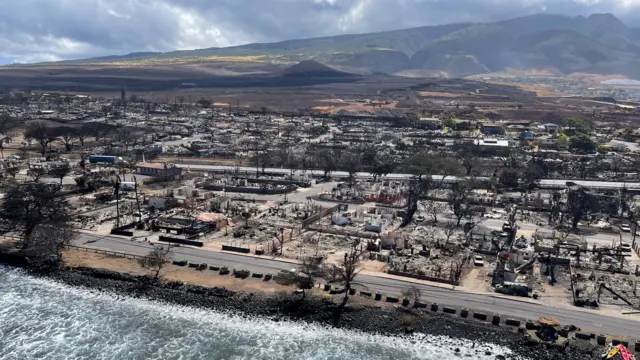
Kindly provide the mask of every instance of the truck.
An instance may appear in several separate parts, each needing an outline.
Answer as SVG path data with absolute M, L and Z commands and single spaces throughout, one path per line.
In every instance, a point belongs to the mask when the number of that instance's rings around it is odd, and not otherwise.
M 90 155 L 88 159 L 91 164 L 97 164 L 101 163 L 106 164 L 116 164 L 122 162 L 122 158 L 121 157 L 106 155 Z

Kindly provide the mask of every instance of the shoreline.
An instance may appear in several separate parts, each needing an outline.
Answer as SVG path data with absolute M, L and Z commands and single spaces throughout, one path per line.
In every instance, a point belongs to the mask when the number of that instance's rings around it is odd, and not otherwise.
M 599 359 L 602 349 L 592 345 L 569 343 L 565 345 L 548 345 L 528 342 L 525 335 L 511 328 L 484 323 L 420 309 L 399 307 L 387 308 L 376 306 L 349 303 L 337 321 L 335 316 L 337 305 L 330 300 L 309 294 L 303 301 L 300 295 L 289 293 L 278 293 L 272 294 L 230 291 L 226 288 L 191 285 L 176 281 L 157 282 L 147 276 L 134 275 L 101 269 L 79 267 L 61 269 L 47 274 L 25 269 L 29 275 L 47 278 L 71 286 L 102 292 L 182 306 L 231 313 L 252 318 L 259 317 L 273 321 L 290 320 L 375 334 L 404 337 L 415 333 L 436 336 L 446 336 L 454 339 L 464 339 L 480 343 L 475 353 L 489 355 L 490 349 L 482 344 L 492 344 L 508 348 L 517 356 L 533 360 L 562 357 L 569 360 Z M 501 359 L 506 357 L 496 356 Z

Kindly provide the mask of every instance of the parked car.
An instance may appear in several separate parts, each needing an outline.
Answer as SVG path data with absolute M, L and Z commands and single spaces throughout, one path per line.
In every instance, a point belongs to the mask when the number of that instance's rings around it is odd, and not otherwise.
M 421 215 L 419 216 L 417 216 L 416 219 L 417 222 L 423 222 L 425 221 L 425 217 Z
M 631 230 L 630 226 L 627 224 L 621 224 L 620 226 L 620 230 L 624 232 L 630 232 Z
M 484 261 L 482 256 L 478 255 L 477 255 L 475 256 L 474 257 L 474 266 L 480 266 L 480 267 L 484 266 Z
M 628 243 L 620 243 L 618 247 L 619 247 L 622 252 L 631 252 L 632 250 L 632 248 L 630 244 Z

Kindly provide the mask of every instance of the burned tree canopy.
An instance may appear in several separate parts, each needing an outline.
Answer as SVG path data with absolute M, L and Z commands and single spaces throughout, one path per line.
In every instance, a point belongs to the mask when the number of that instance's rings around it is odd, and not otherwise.
M 450 192 L 447 200 L 449 207 L 456 219 L 456 226 L 460 226 L 461 219 L 466 216 L 474 212 L 468 203 L 472 194 L 473 186 L 473 181 L 468 180 L 466 181 L 459 181 L 454 184 Z
M 404 170 L 412 175 L 407 202 L 407 210 L 405 218 L 402 225 L 405 226 L 409 224 L 413 216 L 417 210 L 418 199 L 430 188 L 433 181 L 432 176 L 437 174 L 445 176 L 450 173 L 451 166 L 444 157 L 434 154 L 423 152 L 410 157 L 403 165 Z
M 68 204 L 66 200 L 58 194 L 60 187 L 57 185 L 37 183 L 25 183 L 14 185 L 8 188 L 4 200 L 0 208 L 0 232 L 4 234 L 13 234 L 19 237 L 24 251 L 35 249 L 44 237 L 56 243 L 44 250 L 54 252 L 37 255 L 58 255 L 61 247 L 73 237 L 70 231 L 71 225 L 71 218 Z M 61 236 L 38 236 L 54 232 Z
M 572 229 L 577 229 L 578 223 L 591 213 L 597 211 L 597 203 L 592 194 L 582 187 L 574 184 L 570 189 L 568 193 L 566 207 L 566 212 L 571 218 L 571 223 Z
M 54 130 L 45 124 L 41 122 L 33 122 L 29 123 L 25 129 L 24 134 L 25 139 L 32 139 L 38 142 L 41 146 L 41 153 L 44 155 L 46 152 L 47 148 L 50 144 L 58 139 L 58 136 Z

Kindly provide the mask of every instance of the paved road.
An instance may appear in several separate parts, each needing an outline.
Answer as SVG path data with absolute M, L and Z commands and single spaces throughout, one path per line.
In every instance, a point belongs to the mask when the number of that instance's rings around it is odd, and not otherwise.
M 426 285 L 417 285 L 422 291 L 423 301 L 434 302 L 445 305 L 485 311 L 490 314 L 495 313 L 514 317 L 534 319 L 543 316 L 552 316 L 558 318 L 562 323 L 573 324 L 581 328 L 590 330 L 597 333 L 604 333 L 624 335 L 638 335 L 640 327 L 640 322 L 630 319 L 611 317 L 595 313 L 582 311 L 571 308 L 556 308 L 516 298 L 505 298 L 490 294 L 480 294 Z M 245 269 L 255 272 L 268 273 L 276 273 L 281 270 L 294 268 L 294 264 L 273 260 L 204 250 L 185 247 L 174 248 L 174 258 L 194 262 Z M 150 244 L 109 236 L 102 237 L 83 233 L 75 241 L 75 245 L 142 255 L 146 254 L 150 248 Z M 398 294 L 415 283 L 361 274 L 356 280 L 373 291 L 378 291 L 389 294 Z

